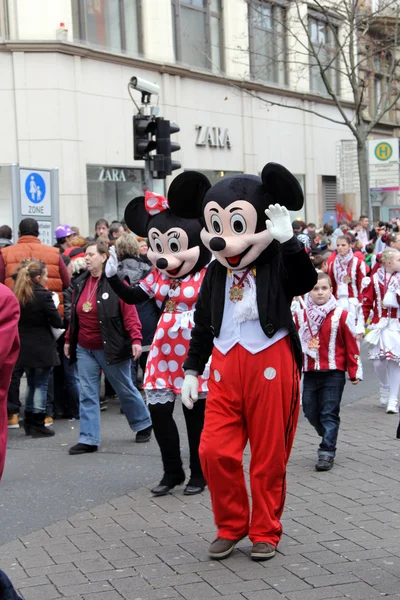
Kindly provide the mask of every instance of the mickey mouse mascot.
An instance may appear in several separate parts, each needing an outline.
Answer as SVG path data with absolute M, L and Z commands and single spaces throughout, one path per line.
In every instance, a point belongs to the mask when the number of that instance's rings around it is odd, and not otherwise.
M 184 378 L 183 362 L 188 350 L 191 333 L 194 324 L 193 317 L 194 308 L 211 254 L 202 243 L 200 237 L 202 225 L 200 220 L 180 218 L 174 214 L 175 197 L 165 198 L 150 191 L 144 196 L 132 200 L 125 210 L 125 220 L 129 228 L 137 234 L 149 238 L 148 258 L 156 268 L 135 287 L 131 288 L 124 284 L 116 275 L 118 262 L 113 247 L 106 268 L 106 274 L 114 291 L 128 304 L 136 304 L 154 297 L 161 313 L 147 362 L 144 385 L 148 405 L 152 419 L 155 436 L 161 451 L 164 469 L 163 479 L 151 492 L 157 496 L 165 495 L 174 487 L 184 482 L 185 476 L 182 466 L 178 429 L 173 418 L 173 413 L 176 395 L 180 394 Z M 204 421 L 205 399 L 208 387 L 206 379 L 199 378 L 200 398 L 193 411 L 183 407 L 189 441 L 191 477 L 184 491 L 184 495 L 193 495 L 202 492 L 206 484 L 201 467 L 198 452 L 200 437 Z
M 168 194 L 177 199 L 173 210 L 180 216 L 197 220 L 203 216 L 205 227 L 200 234 L 204 245 L 212 251 L 216 259 L 208 267 L 196 306 L 188 356 L 184 364 L 185 378 L 182 390 L 182 401 L 189 408 L 196 407 L 201 376 L 209 357 L 212 353 L 205 420 L 200 446 L 200 459 L 210 492 L 218 536 L 209 549 L 209 556 L 215 560 L 229 556 L 238 541 L 248 535 L 253 543 L 251 554 L 252 560 L 265 560 L 273 557 L 282 533 L 280 520 L 285 500 L 286 467 L 294 438 L 299 408 L 299 375 L 301 364 L 301 348 L 290 310 L 292 296 L 305 294 L 317 282 L 317 274 L 302 245 L 293 234 L 288 210 L 299 210 L 303 204 L 302 190 L 294 176 L 282 166 L 270 162 L 264 168 L 260 178 L 252 175 L 233 176 L 220 181 L 212 187 L 205 176 L 196 172 L 185 172 L 173 180 Z M 249 440 L 251 449 L 250 478 L 252 501 L 251 518 L 241 456 Z

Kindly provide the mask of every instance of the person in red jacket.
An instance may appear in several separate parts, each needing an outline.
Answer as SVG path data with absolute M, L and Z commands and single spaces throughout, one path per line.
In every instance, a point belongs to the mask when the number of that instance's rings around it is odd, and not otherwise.
M 362 368 L 356 336 L 354 317 L 338 305 L 333 294 L 331 279 L 326 273 L 319 273 L 317 283 L 306 297 L 305 307 L 294 316 L 299 333 L 302 347 L 304 380 L 303 387 L 303 410 L 306 417 L 322 438 L 318 451 L 318 460 L 315 466 L 317 471 L 326 471 L 331 469 L 334 463 L 340 420 L 340 406 L 345 383 L 345 374 L 347 370 L 352 384 L 357 384 L 362 378 Z
M 371 277 L 368 285 L 363 292 L 363 314 L 365 322 L 370 318 L 369 333 L 365 336 L 365 341 L 370 344 L 368 358 L 373 361 L 375 372 L 380 382 L 380 404 L 387 407 L 386 412 L 391 414 L 398 413 L 398 397 L 400 385 L 400 251 L 394 248 L 389 248 L 382 253 L 381 264 L 376 273 Z
M 3 472 L 6 454 L 7 435 L 8 431 L 7 424 L 7 395 L 12 373 L 18 357 L 20 344 L 19 343 L 18 325 L 20 314 L 20 309 L 18 301 L 12 292 L 4 285 L 0 283 L 0 481 Z
M 354 317 L 357 324 L 361 316 L 361 293 L 363 285 L 363 281 L 366 276 L 366 265 L 365 261 L 355 256 L 350 244 L 350 239 L 346 236 L 340 236 L 337 240 L 337 254 L 333 262 L 329 263 L 328 274 L 332 282 L 333 294 L 337 300 L 339 306 L 351 313 Z M 361 335 L 362 331 L 357 328 L 357 333 Z

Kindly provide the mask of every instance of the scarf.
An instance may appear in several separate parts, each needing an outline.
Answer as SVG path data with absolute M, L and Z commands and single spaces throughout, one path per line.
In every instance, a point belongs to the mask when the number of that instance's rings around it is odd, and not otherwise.
M 335 259 L 336 264 L 337 268 L 337 283 L 344 283 L 344 277 L 348 274 L 349 266 L 353 259 L 354 255 L 351 248 L 350 251 L 344 256 L 337 255 Z
M 305 317 L 304 322 L 301 326 L 299 332 L 303 353 L 304 353 L 315 359 L 319 350 L 309 347 L 309 343 L 312 338 L 316 338 L 328 314 L 336 308 L 336 301 L 333 294 L 324 305 L 316 305 L 309 295 L 309 293 L 306 298 Z
M 387 273 L 384 268 L 385 267 L 380 267 L 376 273 L 379 283 L 383 288 L 385 290 L 385 294 L 382 302 L 386 307 L 391 308 L 399 308 L 400 286 L 400 272 L 395 272 L 392 274 Z

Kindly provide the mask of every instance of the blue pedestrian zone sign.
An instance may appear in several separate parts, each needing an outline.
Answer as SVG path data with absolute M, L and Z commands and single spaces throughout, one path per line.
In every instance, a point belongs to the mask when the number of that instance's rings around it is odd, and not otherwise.
M 25 191 L 26 195 L 30 202 L 36 204 L 40 204 L 44 200 L 46 193 L 46 187 L 45 182 L 41 175 L 35 172 L 31 172 L 26 178 L 25 183 Z

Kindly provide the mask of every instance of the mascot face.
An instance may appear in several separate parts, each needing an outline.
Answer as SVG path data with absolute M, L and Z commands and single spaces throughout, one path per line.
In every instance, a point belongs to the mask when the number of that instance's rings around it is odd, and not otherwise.
M 278 203 L 290 210 L 299 210 L 303 204 L 303 194 L 300 186 L 295 177 L 281 165 L 269 163 L 264 168 L 260 177 L 249 175 L 241 175 L 225 178 L 212 186 L 203 174 L 195 172 L 185 172 L 174 179 L 169 190 L 169 197 L 175 198 L 175 213 L 187 218 L 203 217 L 204 227 L 201 232 L 201 240 L 221 264 L 232 270 L 241 270 L 251 265 L 261 264 L 269 260 L 267 249 L 272 243 L 276 246 L 266 228 L 266 218 L 265 211 L 270 204 Z
M 157 269 L 169 277 L 179 279 L 201 270 L 211 260 L 211 254 L 202 243 L 200 236 L 202 225 L 200 219 L 188 219 L 179 217 L 175 214 L 166 198 L 151 192 L 146 192 L 145 197 L 136 198 L 130 202 L 125 211 L 125 219 L 128 226 L 132 231 L 141 236 L 148 237 L 149 243 L 148 258 Z
M 200 246 L 189 247 L 190 243 L 189 238 L 185 230 L 180 227 L 173 227 L 164 233 L 155 227 L 151 227 L 148 233 L 150 247 L 148 253 L 148 257 L 152 264 L 168 276 L 174 278 L 181 277 L 192 271 L 198 261 L 200 254 Z
M 256 232 L 258 217 L 255 207 L 250 203 L 244 200 L 238 200 L 224 208 L 215 201 L 207 202 L 204 208 L 204 218 L 206 227 L 201 231 L 201 238 L 205 246 L 211 250 L 219 262 L 232 270 L 242 269 L 255 261 L 262 251 L 266 249 L 272 240 L 267 230 Z

